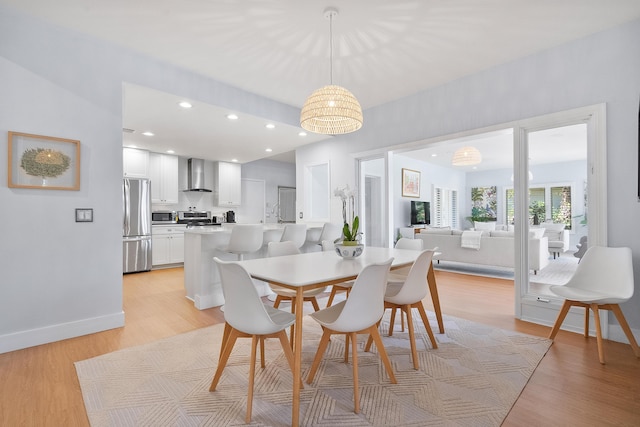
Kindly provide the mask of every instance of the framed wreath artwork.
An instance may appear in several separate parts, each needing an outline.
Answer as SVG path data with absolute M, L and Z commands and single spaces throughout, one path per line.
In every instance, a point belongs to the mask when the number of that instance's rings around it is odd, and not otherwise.
M 47 136 L 28 134 L 8 131 L 8 186 L 14 188 L 48 189 L 53 190 L 80 190 L 80 141 Z

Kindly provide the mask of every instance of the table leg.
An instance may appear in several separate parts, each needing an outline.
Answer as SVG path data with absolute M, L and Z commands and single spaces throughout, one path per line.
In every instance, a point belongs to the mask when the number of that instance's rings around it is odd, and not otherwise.
M 293 350 L 294 354 L 293 390 L 292 409 L 292 426 L 297 427 L 299 424 L 300 398 L 301 374 L 302 339 L 303 306 L 304 300 L 302 287 L 298 287 L 295 305 L 295 314 L 296 318 L 295 325 L 295 333 Z
M 427 280 L 434 308 L 434 310 L 437 320 L 439 328 L 440 333 L 443 334 L 444 332 L 444 327 L 440 305 L 436 283 L 435 275 L 433 266 L 433 262 L 431 262 L 429 268 L 427 276 Z

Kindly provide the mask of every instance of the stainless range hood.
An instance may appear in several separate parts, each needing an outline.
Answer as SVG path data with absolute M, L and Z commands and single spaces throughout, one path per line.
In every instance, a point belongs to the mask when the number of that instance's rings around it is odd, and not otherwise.
M 188 161 L 188 188 L 183 191 L 190 192 L 212 192 L 212 190 L 205 188 L 204 177 L 204 160 L 200 159 L 190 158 Z

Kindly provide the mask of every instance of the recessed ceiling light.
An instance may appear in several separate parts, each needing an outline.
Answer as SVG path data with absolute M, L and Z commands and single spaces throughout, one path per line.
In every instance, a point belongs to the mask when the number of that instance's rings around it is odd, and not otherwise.
M 137 146 L 132 144 L 133 145 L 128 145 L 129 148 L 137 148 Z
M 267 152 L 272 152 L 272 149 L 270 148 L 268 148 L 264 150 Z
M 150 132 L 151 131 L 148 131 L 141 133 L 146 136 L 154 136 L 154 133 Z
M 226 117 L 230 120 L 237 120 L 238 118 L 239 117 L 235 114 L 228 114 Z
M 433 153 L 432 152 L 431 157 L 436 157 L 439 155 L 437 153 Z
M 238 162 L 238 160 L 234 158 L 235 159 L 230 160 L 233 162 Z
M 307 133 L 303 131 L 302 131 L 297 135 L 302 136 L 307 136 Z
M 166 152 L 170 154 L 174 154 L 176 152 L 173 150 L 167 150 Z
M 183 101 L 178 104 L 178 105 L 183 108 L 188 109 L 193 107 L 193 106 L 190 102 L 184 101 Z
M 264 126 L 269 129 L 274 129 L 275 127 L 275 125 L 271 123 L 269 123 Z

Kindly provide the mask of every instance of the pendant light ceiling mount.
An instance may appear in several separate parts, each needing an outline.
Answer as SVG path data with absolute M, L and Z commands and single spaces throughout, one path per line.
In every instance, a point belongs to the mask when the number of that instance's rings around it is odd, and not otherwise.
M 315 133 L 333 135 L 350 133 L 359 130 L 363 123 L 363 118 L 361 106 L 353 94 L 343 87 L 333 84 L 333 43 L 332 26 L 333 20 L 338 14 L 338 10 L 333 7 L 327 7 L 323 12 L 323 16 L 330 21 L 330 84 L 314 91 L 307 99 L 301 110 L 300 125 L 304 129 Z

